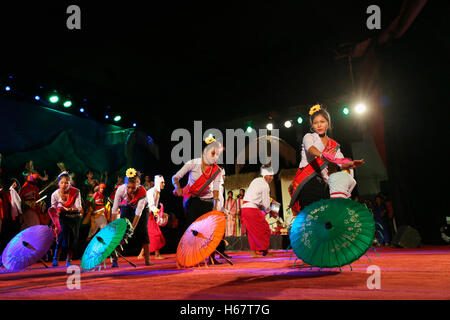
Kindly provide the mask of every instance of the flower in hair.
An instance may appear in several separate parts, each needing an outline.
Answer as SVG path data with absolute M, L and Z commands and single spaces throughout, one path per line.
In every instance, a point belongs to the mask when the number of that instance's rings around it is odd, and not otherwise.
M 126 175 L 128 178 L 132 178 L 136 176 L 137 173 L 135 169 L 133 168 L 129 168 L 128 170 L 127 168 Z
M 316 105 L 315 105 L 310 108 L 309 115 L 313 115 L 316 112 L 320 110 L 321 110 L 321 106 L 318 104 Z
M 210 136 L 205 139 L 205 143 L 209 145 L 210 144 L 215 141 L 215 138 L 211 136 Z

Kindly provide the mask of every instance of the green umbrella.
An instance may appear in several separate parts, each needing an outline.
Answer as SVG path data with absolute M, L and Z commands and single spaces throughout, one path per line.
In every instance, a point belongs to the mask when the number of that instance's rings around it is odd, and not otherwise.
M 357 202 L 347 199 L 338 198 L 336 199 L 320 200 L 304 208 L 295 219 L 292 225 L 290 236 L 291 245 L 296 256 L 304 262 L 312 267 L 331 268 L 347 265 L 357 260 L 366 253 L 371 246 L 375 235 L 375 223 L 372 214 L 366 206 Z
M 81 267 L 86 270 L 90 270 L 95 268 L 108 258 L 123 242 L 127 242 L 126 239 L 130 237 L 133 229 L 131 224 L 128 219 L 121 218 L 110 223 L 98 232 L 89 243 L 82 257 L 81 263 Z

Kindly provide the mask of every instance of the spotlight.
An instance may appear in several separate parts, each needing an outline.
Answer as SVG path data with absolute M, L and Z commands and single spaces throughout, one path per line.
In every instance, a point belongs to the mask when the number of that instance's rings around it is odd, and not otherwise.
M 56 95 L 52 95 L 51 97 L 50 95 L 49 101 L 52 103 L 57 103 L 59 101 L 59 97 Z
M 343 106 L 342 113 L 346 116 L 348 116 L 350 114 L 350 110 L 346 105 L 344 108 Z
M 72 103 L 69 99 L 67 102 L 66 100 L 63 104 L 63 106 L 67 108 L 72 106 Z
M 266 126 L 267 130 L 271 131 L 272 129 L 273 131 L 273 124 L 272 123 L 268 123 Z
M 85 109 L 84 108 L 80 108 L 79 111 L 82 113 L 84 113 Z
M 355 111 L 360 114 L 365 112 L 367 109 L 366 105 L 363 103 L 358 104 L 355 108 Z
M 133 123 L 133 127 L 136 127 L 138 125 L 135 123 Z
M 286 121 L 285 121 L 284 125 L 286 128 L 290 128 L 292 125 L 292 121 L 290 120 Z
M 10 91 L 12 89 L 8 86 L 6 86 L 5 89 L 6 91 Z
M 109 119 L 109 115 L 105 115 L 105 119 Z
M 36 100 L 40 100 L 40 96 L 37 95 L 33 98 Z
M 302 124 L 303 123 L 303 119 L 300 115 L 297 119 L 298 124 Z
M 253 130 L 254 129 L 250 126 L 249 125 L 246 129 L 247 134 L 248 133 L 251 133 Z
M 118 115 L 114 117 L 114 121 L 117 122 L 121 120 L 121 116 L 119 115 Z

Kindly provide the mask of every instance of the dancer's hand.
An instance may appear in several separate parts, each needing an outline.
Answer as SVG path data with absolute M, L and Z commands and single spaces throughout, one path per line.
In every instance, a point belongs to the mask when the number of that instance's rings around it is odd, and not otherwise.
M 351 168 L 356 168 L 360 166 L 365 163 L 364 159 L 360 159 L 362 160 L 353 160 L 351 163 Z

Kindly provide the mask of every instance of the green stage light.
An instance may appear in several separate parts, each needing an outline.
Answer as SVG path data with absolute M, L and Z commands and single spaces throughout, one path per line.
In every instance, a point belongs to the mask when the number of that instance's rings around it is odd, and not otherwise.
M 59 101 L 59 97 L 56 95 L 52 95 L 51 97 L 50 95 L 49 101 L 52 103 L 57 103 Z
M 114 117 L 114 121 L 117 122 L 121 120 L 121 116 L 119 115 L 118 115 Z
M 69 100 L 64 102 L 63 106 L 67 108 L 72 106 L 72 102 Z
M 247 134 L 248 133 L 251 133 L 253 130 L 254 129 L 250 126 L 249 125 L 246 129 Z
M 346 116 L 348 116 L 350 113 L 350 109 L 348 107 L 344 107 L 342 110 L 342 113 Z
M 298 124 L 302 124 L 303 123 L 303 119 L 300 115 L 297 119 Z

